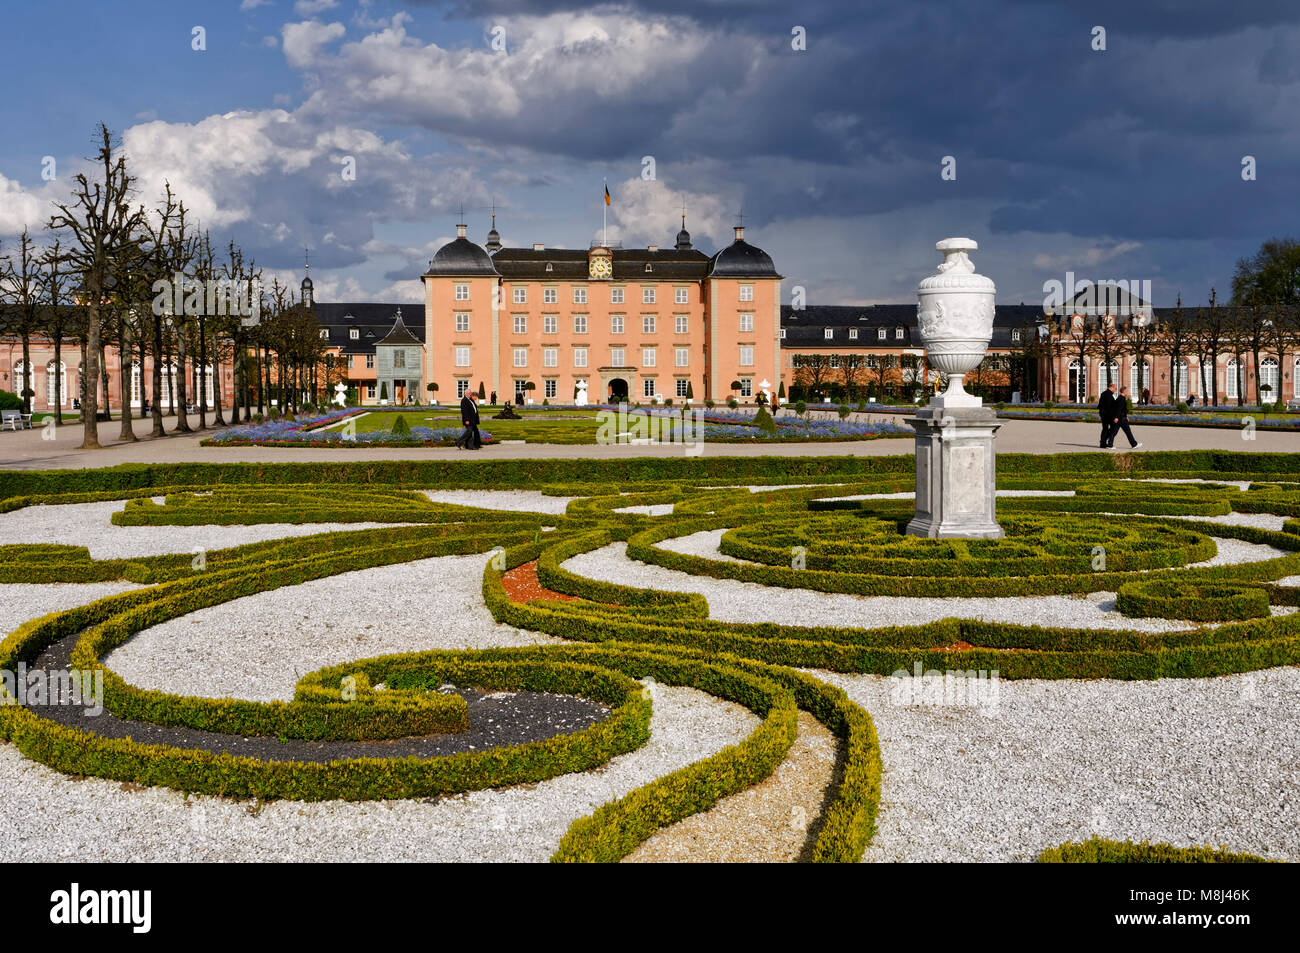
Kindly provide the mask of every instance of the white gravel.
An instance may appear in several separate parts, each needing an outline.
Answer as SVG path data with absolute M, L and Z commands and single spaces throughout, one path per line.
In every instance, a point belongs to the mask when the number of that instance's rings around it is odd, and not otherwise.
M 1234 512 L 1226 515 L 1208 516 L 1181 515 L 1174 517 L 1180 519 L 1229 525 L 1251 527 L 1275 531 L 1281 531 L 1287 517 L 1264 514 Z
M 42 543 L 56 543 L 86 546 L 93 559 L 133 558 L 156 555 L 193 552 L 199 548 L 210 551 L 274 539 L 305 536 L 337 531 L 349 531 L 410 524 L 360 523 L 321 523 L 300 525 L 273 523 L 242 526 L 116 526 L 111 523 L 111 515 L 125 507 L 125 501 L 31 506 L 0 515 L 0 545 Z
M 492 510 L 538 513 L 554 515 L 564 515 L 568 504 L 579 497 L 567 497 L 549 496 L 537 491 L 513 490 L 420 490 L 431 502 L 476 507 Z
M 105 663 L 130 683 L 142 687 L 205 697 L 233 697 L 258 701 L 291 700 L 298 678 L 319 668 L 377 655 L 433 649 L 478 649 L 491 647 L 560 644 L 558 639 L 496 623 L 482 601 L 481 588 L 486 554 L 440 557 L 346 573 L 233 600 L 145 629 L 106 657 Z
M 185 796 L 163 788 L 124 791 L 122 784 L 96 779 L 72 779 L 22 757 L 12 745 L 0 745 L 0 861 L 271 861 L 280 862 L 345 861 L 540 862 L 548 859 L 572 821 L 644 784 L 741 741 L 759 722 L 745 709 L 690 689 L 655 686 L 650 742 L 636 751 L 616 758 L 600 769 L 510 789 L 481 791 L 435 800 L 356 802 L 237 802 L 205 796 Z
M 1168 679 L 1153 681 L 999 681 L 995 704 L 972 706 L 901 705 L 891 678 L 812 673 L 842 688 L 872 714 L 880 738 L 885 769 L 878 833 L 863 858 L 868 861 L 1030 861 L 1046 847 L 1091 836 L 1219 847 L 1300 862 L 1300 825 L 1295 824 L 1296 794 L 1300 787 L 1300 669 L 1291 667 L 1212 679 Z
M 784 625 L 877 627 L 918 624 L 954 617 L 1015 624 L 1035 623 L 1039 625 L 1165 632 L 1186 629 L 1190 624 L 1179 620 L 1130 618 L 1115 610 L 1115 592 L 1099 592 L 1075 596 L 991 597 L 869 597 L 783 588 L 733 580 L 700 577 L 628 559 L 625 543 L 618 542 L 565 560 L 562 567 L 581 576 L 632 586 L 702 594 L 708 599 L 711 619 L 743 623 L 770 622 Z M 665 549 L 737 563 L 716 549 L 725 529 L 699 532 L 658 544 Z M 1214 560 L 1239 561 L 1270 558 L 1279 552 L 1270 547 L 1227 540 L 1237 545 L 1221 552 Z
M 101 582 L 97 583 L 13 584 L 0 584 L 0 637 L 13 631 L 22 622 L 54 612 L 81 606 L 105 597 L 140 588 L 137 584 L 126 582 Z
M 675 504 L 671 503 L 666 503 L 662 504 L 652 504 L 628 506 L 615 509 L 611 512 L 643 515 L 650 516 L 659 516 L 668 515 L 673 512 Z

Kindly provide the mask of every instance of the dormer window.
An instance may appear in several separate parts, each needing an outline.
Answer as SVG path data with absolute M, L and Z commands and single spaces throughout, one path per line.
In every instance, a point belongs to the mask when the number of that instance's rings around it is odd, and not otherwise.
M 359 329 L 355 328 L 351 328 L 349 331 L 349 338 L 352 340 L 358 340 L 360 336 Z
M 645 266 L 645 272 L 649 273 L 653 271 L 652 263 L 647 262 Z
M 833 339 L 833 328 L 824 328 L 824 338 L 828 340 Z
M 878 328 L 878 340 L 886 340 L 886 330 L 883 328 Z
M 1014 343 L 1019 343 L 1021 340 L 1021 331 L 1018 329 L 1013 329 L 1011 333 L 1011 341 Z
M 849 328 L 848 335 L 849 339 L 854 340 L 858 338 L 858 328 Z
M 329 336 L 329 332 L 328 329 L 322 328 L 319 332 L 320 339 L 324 340 L 328 340 Z
M 545 271 L 548 272 L 553 272 L 553 264 L 549 262 L 546 264 Z
M 905 329 L 902 327 L 897 327 L 895 331 L 895 338 L 898 340 L 903 340 L 905 337 Z

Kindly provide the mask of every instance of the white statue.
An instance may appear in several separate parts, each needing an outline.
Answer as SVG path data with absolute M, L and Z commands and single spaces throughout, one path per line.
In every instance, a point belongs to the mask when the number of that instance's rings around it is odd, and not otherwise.
M 344 383 L 340 382 L 335 385 L 335 391 L 334 402 L 340 407 L 346 407 L 346 401 L 347 387 Z
M 575 400 L 575 406 L 587 406 L 587 385 L 585 381 L 579 381 L 577 385 L 577 390 Z

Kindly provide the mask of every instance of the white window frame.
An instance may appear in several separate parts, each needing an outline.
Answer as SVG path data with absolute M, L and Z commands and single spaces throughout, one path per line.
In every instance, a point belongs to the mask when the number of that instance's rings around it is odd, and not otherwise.
M 739 331 L 743 333 L 752 333 L 754 329 L 754 315 L 751 313 L 741 313 L 739 316 Z
M 573 304 L 584 304 L 588 303 L 588 293 L 586 287 L 573 287 Z
M 746 345 L 739 348 L 739 366 L 744 367 L 750 367 L 754 366 L 754 347 Z
M 654 347 L 643 347 L 641 350 L 641 367 L 653 367 L 657 366 L 657 349 Z
M 544 379 L 544 398 L 549 399 L 553 399 L 557 397 L 558 391 L 558 380 L 552 377 Z
M 833 328 L 824 328 L 824 339 L 829 340 L 833 339 L 834 331 L 833 333 Z
M 621 304 L 625 303 L 625 289 L 621 287 L 614 287 L 610 288 L 611 296 L 610 300 L 611 304 Z
M 689 288 L 677 288 L 673 290 L 675 295 L 674 300 L 676 304 L 689 304 Z
M 470 313 L 458 312 L 455 316 L 455 329 L 456 333 L 470 333 Z
M 625 348 L 621 347 L 611 347 L 610 352 L 610 362 L 612 367 L 621 367 L 626 366 L 625 360 L 626 360 Z
M 657 392 L 657 380 L 653 377 L 647 377 L 642 379 L 643 389 L 642 397 L 646 398 L 653 398 Z
M 553 334 L 558 334 L 558 315 L 554 314 L 543 315 L 543 333 L 548 335 Z
M 526 368 L 528 365 L 528 349 L 525 347 L 516 347 L 512 349 L 512 366 L 518 368 Z
M 689 334 L 689 315 L 674 315 L 674 334 Z
M 470 287 L 468 283 L 456 283 L 454 290 L 454 300 L 459 301 L 465 301 L 469 300 L 470 294 Z
M 676 347 L 674 350 L 674 366 L 679 367 L 689 367 L 690 348 L 686 347 Z
M 558 303 L 558 289 L 554 288 L 543 288 L 543 303 L 548 304 L 553 304 Z
M 573 350 L 573 367 L 589 367 L 588 356 L 588 347 L 575 347 Z
M 642 287 L 642 304 L 652 304 L 656 303 L 656 289 L 653 287 Z
M 586 334 L 588 331 L 588 316 L 585 314 L 573 314 L 574 330 L 574 334 Z
M 471 348 L 468 346 L 457 346 L 455 349 L 455 367 L 471 367 Z
M 740 397 L 751 397 L 753 393 L 753 378 L 740 378 Z
M 754 286 L 751 284 L 741 284 L 739 287 L 739 301 L 744 302 L 752 302 L 754 299 Z
M 468 379 L 458 378 L 455 383 L 456 387 L 456 398 L 461 399 L 469 392 L 470 386 L 470 382 Z
M 657 316 L 653 314 L 642 314 L 642 334 L 653 334 L 657 333 Z
M 558 347 L 547 347 L 543 349 L 543 367 L 558 367 Z
M 349 330 L 349 340 L 357 340 L 360 338 L 359 329 L 353 328 Z
M 612 314 L 610 332 L 613 335 L 625 335 L 625 315 L 621 314 Z
M 686 399 L 690 384 L 689 378 L 677 378 L 675 385 L 676 390 L 675 397 Z
M 372 353 L 364 355 L 364 365 L 366 369 L 375 369 L 375 354 Z
M 512 303 L 517 304 L 527 304 L 527 286 L 516 286 L 512 288 Z

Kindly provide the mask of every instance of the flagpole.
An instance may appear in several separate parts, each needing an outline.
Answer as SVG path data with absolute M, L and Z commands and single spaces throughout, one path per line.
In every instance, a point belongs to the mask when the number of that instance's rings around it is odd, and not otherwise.
M 602 245 L 608 248 L 607 241 L 607 222 L 608 200 L 607 177 L 604 181 L 605 190 L 602 199 L 603 219 L 602 240 Z

